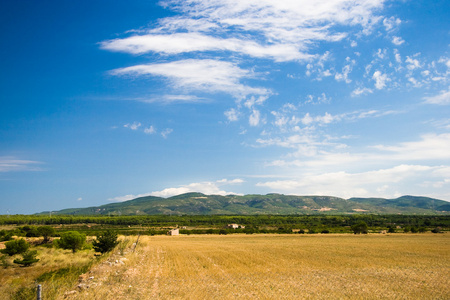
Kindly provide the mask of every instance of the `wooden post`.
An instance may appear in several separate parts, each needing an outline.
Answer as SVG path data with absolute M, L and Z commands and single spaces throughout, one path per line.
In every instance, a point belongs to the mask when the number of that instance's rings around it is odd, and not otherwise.
M 139 241 L 140 235 L 140 234 L 139 232 L 137 240 L 134 246 L 133 253 L 134 253 L 136 248 Z
M 42 288 L 41 284 L 40 283 L 37 287 L 37 300 L 42 300 L 41 296 Z

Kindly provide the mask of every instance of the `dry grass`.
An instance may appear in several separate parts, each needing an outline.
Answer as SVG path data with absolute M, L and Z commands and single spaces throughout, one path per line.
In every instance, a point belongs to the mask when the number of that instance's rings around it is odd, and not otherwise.
M 119 254 L 92 269 L 82 280 L 83 289 L 73 287 L 69 293 L 61 293 L 59 299 L 338 299 L 450 299 L 450 234 L 396 234 L 390 235 L 238 235 L 219 236 L 215 235 L 169 237 L 165 236 L 142 237 L 134 253 L 128 251 L 121 263 Z
M 22 267 L 13 263 L 13 259 L 22 257 L 19 254 L 12 257 L 4 256 L 9 267 L 2 266 L 0 270 L 0 299 L 29 299 L 28 296 L 25 296 L 35 291 L 36 279 L 44 273 L 58 270 L 62 268 L 79 268 L 87 265 L 93 261 L 94 254 L 94 250 L 80 251 L 74 254 L 69 250 L 58 249 L 42 247 L 32 248 L 38 251 L 39 262 L 36 263 L 29 267 Z M 44 290 L 44 296 L 48 296 L 55 297 L 61 288 L 69 289 L 74 283 L 67 278 L 60 278 L 57 280 L 50 280 L 46 282 L 46 290 Z M 17 293 L 22 289 L 22 295 Z M 35 299 L 34 297 L 30 299 Z

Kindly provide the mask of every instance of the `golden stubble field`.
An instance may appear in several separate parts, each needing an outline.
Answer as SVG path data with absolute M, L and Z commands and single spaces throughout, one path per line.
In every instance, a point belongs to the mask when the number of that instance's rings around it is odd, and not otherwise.
M 167 236 L 141 237 L 135 252 L 128 251 L 123 257 L 115 253 L 108 261 L 99 264 L 81 278 L 80 282 L 70 290 L 61 292 L 59 299 L 288 299 L 450 299 L 450 234 L 405 234 L 383 235 L 368 235 L 237 235 Z

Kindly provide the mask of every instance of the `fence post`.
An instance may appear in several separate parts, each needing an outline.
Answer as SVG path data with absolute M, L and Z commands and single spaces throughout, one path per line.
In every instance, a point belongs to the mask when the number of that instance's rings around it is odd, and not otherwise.
M 37 287 L 37 300 L 42 300 L 41 296 L 42 288 L 41 284 L 40 283 Z

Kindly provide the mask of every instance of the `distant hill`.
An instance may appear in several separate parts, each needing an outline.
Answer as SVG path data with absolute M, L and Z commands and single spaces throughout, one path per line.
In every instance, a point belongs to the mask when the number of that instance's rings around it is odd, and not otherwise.
M 213 215 L 218 214 L 225 215 L 290 214 L 350 214 L 354 213 L 365 214 L 450 214 L 450 202 L 425 197 L 405 196 L 394 199 L 372 198 L 354 198 L 346 199 L 329 196 L 299 196 L 278 194 L 256 195 L 246 195 L 242 196 L 232 195 L 223 196 L 215 195 L 207 195 L 199 193 L 188 193 L 168 198 L 148 196 L 118 203 L 113 203 L 95 207 L 65 209 L 52 213 L 63 215 Z

